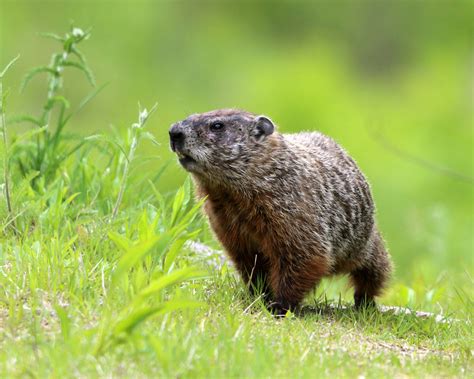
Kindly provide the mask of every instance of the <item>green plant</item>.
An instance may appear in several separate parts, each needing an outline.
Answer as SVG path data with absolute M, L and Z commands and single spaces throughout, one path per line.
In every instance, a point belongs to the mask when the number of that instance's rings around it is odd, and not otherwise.
M 7 133 L 6 110 L 6 103 L 7 93 L 3 91 L 3 79 L 8 70 L 10 69 L 19 57 L 18 55 L 17 57 L 10 61 L 3 70 L 0 74 L 0 109 L 1 125 L 3 140 L 4 147 L 3 166 L 4 186 L 7 210 L 8 210 L 8 216 L 13 227 L 15 228 L 13 215 L 12 200 L 11 202 L 10 175 L 9 166 L 10 166 L 8 137 Z
M 92 86 L 96 86 L 93 75 L 82 52 L 78 49 L 78 45 L 90 37 L 90 32 L 73 26 L 70 32 L 63 37 L 50 33 L 43 34 L 44 36 L 58 41 L 62 47 L 62 51 L 52 54 L 50 65 L 36 67 L 29 71 L 25 77 L 21 87 L 22 91 L 26 87 L 32 78 L 39 74 L 43 73 L 47 75 L 48 86 L 46 98 L 40 117 L 35 117 L 28 115 L 21 115 L 12 120 L 16 122 L 29 122 L 40 128 L 34 134 L 36 141 L 32 143 L 18 145 L 15 154 L 18 165 L 24 177 L 33 172 L 39 173 L 33 178 L 33 188 L 38 189 L 37 183 L 41 178 L 47 184 L 54 180 L 62 162 L 83 146 L 85 142 L 84 140 L 77 142 L 74 146 L 70 146 L 64 142 L 64 128 L 74 114 L 81 110 L 104 86 L 97 88 L 81 102 L 76 110 L 68 113 L 70 103 L 60 92 L 63 86 L 65 68 L 73 68 L 82 71 Z M 54 110 L 57 109 L 56 125 L 54 129 L 52 123 Z
M 169 218 L 166 205 L 162 203 L 155 210 L 155 215 L 150 222 L 146 211 L 143 211 L 137 224 L 133 225 L 129 233 L 138 237 L 136 241 L 114 232 L 110 232 L 109 237 L 124 253 L 120 258 L 112 274 L 111 291 L 107 295 L 107 301 L 101 323 L 98 328 L 98 335 L 97 342 L 94 348 L 94 354 L 101 354 L 112 346 L 125 342 L 138 326 L 151 317 L 177 310 L 202 306 L 202 302 L 186 299 L 165 297 L 165 291 L 172 286 L 187 281 L 204 278 L 203 271 L 193 266 L 186 266 L 182 268 L 174 268 L 178 251 L 183 247 L 183 241 L 194 238 L 201 230 L 191 231 L 194 220 L 202 204 L 201 202 L 188 209 L 183 208 L 181 216 L 173 227 L 166 226 L 164 222 Z M 114 301 L 117 297 L 117 292 L 127 299 L 119 311 Z M 179 202 L 179 198 L 175 197 L 174 205 Z M 185 192 L 187 187 L 183 187 Z
M 121 217 L 120 223 L 115 223 L 129 177 L 129 172 L 141 139 L 145 138 L 157 143 L 152 135 L 143 128 L 156 109 L 156 105 L 149 110 L 139 107 L 139 120 L 130 127 L 126 137 L 122 139 L 99 135 L 89 137 L 62 155 L 57 155 L 66 148 L 63 128 L 72 115 L 64 116 L 69 103 L 57 93 L 62 85 L 62 68 L 69 66 L 79 68 L 92 80 L 83 56 L 75 46 L 89 35 L 75 27 L 65 38 L 49 35 L 63 43 L 63 53 L 54 54 L 51 66 L 33 69 L 26 78 L 25 84 L 37 73 L 46 72 L 50 80 L 47 100 L 40 118 L 20 117 L 16 120 L 30 121 L 40 127 L 17 137 L 11 147 L 12 155 L 17 158 L 23 178 L 17 176 L 18 202 L 22 213 L 20 218 L 21 236 L 30 235 L 37 239 L 31 250 L 21 249 L 36 257 L 29 260 L 29 285 L 30 291 L 42 293 L 46 284 L 50 290 L 57 291 L 64 285 L 63 273 L 70 271 L 66 262 L 84 260 L 78 251 L 90 241 L 80 237 L 88 234 L 88 230 L 99 231 L 93 244 L 101 247 L 101 251 L 109 249 L 110 241 L 123 251 L 123 255 L 112 254 L 103 256 L 108 268 L 107 280 L 103 271 L 103 305 L 100 313 L 101 321 L 94 330 L 96 337 L 91 349 L 98 356 L 128 340 L 143 322 L 154 316 L 176 310 L 201 306 L 202 302 L 172 296 L 171 290 L 173 286 L 204 277 L 202 271 L 186 263 L 178 268 L 176 261 L 185 241 L 200 233 L 194 221 L 203 202 L 190 206 L 191 188 L 188 182 L 180 189 L 170 205 L 156 189 L 152 180 L 144 183 L 152 188 L 153 196 L 139 196 L 145 209 L 141 211 L 137 209 Z M 77 331 L 71 323 L 68 310 L 56 303 L 54 308 L 59 320 L 64 340 L 75 339 Z M 96 150 L 110 158 L 107 170 L 112 171 L 111 180 L 104 176 L 100 166 L 89 160 Z M 58 126 L 52 134 L 48 127 L 55 104 L 59 104 Z M 123 222 L 129 222 L 129 235 L 124 235 L 112 229 L 117 227 L 121 230 Z M 40 307 L 41 297 L 32 296 L 30 307 Z M 2 103 L 2 121 L 4 141 L 7 148 L 6 127 Z M 88 196 L 84 196 L 91 188 L 97 190 L 90 202 Z M 95 200 L 100 197 L 108 205 L 101 209 Z M 39 242 L 47 235 L 53 236 L 51 242 L 46 244 Z M 15 304 L 9 303 L 12 315 L 20 311 Z M 81 61 L 74 65 L 69 58 L 74 53 Z M 85 215 L 101 215 L 109 222 L 102 222 L 101 217 L 90 218 Z M 20 246 L 11 241 L 6 248 Z M 29 144 L 32 137 L 36 137 L 36 145 Z M 67 159 L 75 152 L 79 159 Z M 78 277 L 74 289 L 84 279 Z M 62 175 L 55 175 L 61 165 Z M 37 270 L 50 265 L 50 270 Z M 87 148 L 78 150 L 88 141 Z M 26 153 L 30 160 L 22 160 Z M 7 162 L 9 151 L 5 149 Z M 105 141 L 105 150 L 100 143 Z
M 128 177 L 129 168 L 135 156 L 135 152 L 139 142 L 140 138 L 145 135 L 150 136 L 154 142 L 154 138 L 149 133 L 145 133 L 143 129 L 148 118 L 156 111 L 157 105 L 156 103 L 148 113 L 147 108 L 141 109 L 139 108 L 139 117 L 138 122 L 133 124 L 130 131 L 131 141 L 125 163 L 124 164 L 121 182 L 118 195 L 112 213 L 112 221 L 116 216 L 123 198 L 123 193 L 124 193 Z

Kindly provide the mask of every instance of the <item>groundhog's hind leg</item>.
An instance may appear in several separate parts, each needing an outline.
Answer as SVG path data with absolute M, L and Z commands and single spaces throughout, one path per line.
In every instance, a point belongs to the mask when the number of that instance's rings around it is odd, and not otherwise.
M 378 231 L 374 231 L 373 238 L 368 243 L 363 265 L 350 273 L 352 283 L 355 289 L 354 298 L 356 308 L 371 306 L 375 306 L 375 297 L 380 295 L 390 277 L 392 265 L 389 257 Z

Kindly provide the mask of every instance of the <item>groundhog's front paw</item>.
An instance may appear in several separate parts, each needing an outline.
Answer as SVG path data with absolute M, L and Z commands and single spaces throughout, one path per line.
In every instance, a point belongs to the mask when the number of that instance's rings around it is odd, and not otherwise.
M 277 317 L 281 317 L 285 316 L 288 311 L 289 309 L 290 311 L 290 306 L 283 304 L 282 302 L 274 301 L 275 302 L 271 302 L 268 306 L 268 309 L 273 315 Z

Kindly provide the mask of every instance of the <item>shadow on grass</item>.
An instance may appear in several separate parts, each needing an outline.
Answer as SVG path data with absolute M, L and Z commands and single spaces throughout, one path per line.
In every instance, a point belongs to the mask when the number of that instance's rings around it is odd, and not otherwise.
M 294 314 L 299 318 L 310 318 L 314 317 L 321 321 L 336 322 L 353 327 L 359 328 L 370 332 L 385 333 L 389 333 L 399 338 L 413 340 L 437 338 L 450 331 L 456 324 L 460 324 L 460 320 L 455 319 L 427 312 L 417 311 L 399 307 L 380 306 L 358 309 L 352 305 L 346 304 L 317 303 L 314 305 L 304 305 Z

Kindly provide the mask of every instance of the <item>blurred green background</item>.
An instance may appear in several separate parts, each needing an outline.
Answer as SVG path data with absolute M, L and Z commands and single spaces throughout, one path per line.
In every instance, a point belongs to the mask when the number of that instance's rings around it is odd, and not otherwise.
M 136 119 L 138 101 L 147 106 L 159 102 L 159 110 L 147 126 L 162 144 L 158 149 L 150 144 L 141 146 L 141 154 L 158 156 L 154 163 L 137 169 L 153 171 L 172 158 L 167 142 L 167 129 L 171 123 L 193 113 L 224 107 L 235 107 L 269 115 L 283 132 L 319 130 L 333 137 L 345 147 L 358 162 L 371 182 L 378 209 L 378 220 L 397 267 L 397 276 L 401 281 L 445 282 L 466 287 L 465 277 L 473 274 L 473 91 L 474 87 L 473 10 L 471 1 L 315 1 L 242 1 L 41 1 L 1 0 L 0 17 L 1 31 L 0 62 L 2 66 L 19 53 L 21 58 L 9 74 L 5 85 L 13 90 L 8 104 L 10 114 L 39 113 L 46 92 L 46 81 L 36 77 L 23 94 L 17 93 L 22 77 L 30 67 L 48 64 L 51 53 L 57 49 L 57 42 L 39 37 L 39 32 L 66 33 L 71 22 L 84 29 L 93 27 L 91 39 L 81 45 L 99 84 L 109 82 L 109 86 L 69 125 L 72 131 L 87 134 L 108 132 L 110 124 L 125 129 Z M 75 104 L 92 89 L 80 74 L 72 71 L 66 77 L 65 94 Z M 173 161 L 160 181 L 163 191 L 172 191 L 184 180 L 185 172 Z M 434 168 L 426 168 L 420 159 L 436 167 L 447 168 L 468 178 L 463 180 Z

